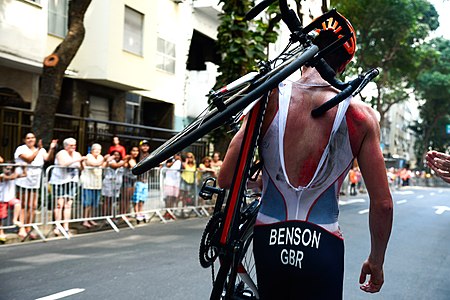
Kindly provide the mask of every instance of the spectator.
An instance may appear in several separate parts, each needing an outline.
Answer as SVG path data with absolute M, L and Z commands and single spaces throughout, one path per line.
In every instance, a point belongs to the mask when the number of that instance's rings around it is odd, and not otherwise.
M 27 175 L 26 168 L 24 168 L 20 174 L 15 172 L 14 168 L 11 164 L 7 166 L 3 166 L 3 173 L 0 174 L 0 239 L 0 243 L 6 243 L 6 237 L 3 228 L 2 228 L 4 220 L 7 219 L 9 214 L 8 209 L 9 207 L 13 208 L 13 217 L 12 224 L 17 226 L 21 226 L 22 224 L 19 220 L 19 216 L 21 208 L 20 200 L 16 198 L 15 188 L 15 184 L 14 182 L 16 178 L 26 177 Z
M 166 205 L 167 208 L 171 208 L 176 206 L 180 191 L 180 175 L 182 165 L 181 158 L 181 153 L 176 153 L 173 158 L 166 161 L 164 165 L 162 170 L 162 174 L 164 177 L 164 193 Z
M 217 178 L 217 174 L 216 170 L 212 165 L 212 161 L 211 157 L 207 156 L 202 159 L 202 163 L 199 166 L 197 170 L 200 171 L 200 178 L 201 180 L 200 184 L 204 184 L 202 183 L 208 178 L 212 177 Z
M 83 167 L 81 183 L 82 183 L 82 197 L 84 209 L 84 215 L 85 221 L 81 224 L 87 228 L 98 225 L 94 220 L 89 220 L 93 215 L 93 210 L 95 215 L 98 215 L 98 208 L 100 200 L 102 185 L 102 170 L 101 168 L 105 166 L 105 158 L 101 154 L 101 145 L 95 142 L 91 147 L 91 153 L 87 154 L 86 160 L 82 162 Z
M 129 212 L 130 206 L 130 201 L 132 197 L 134 192 L 134 188 L 137 178 L 134 174 L 132 174 L 131 170 L 137 163 L 139 159 L 139 147 L 135 146 L 131 148 L 130 153 L 125 159 L 125 163 L 124 166 L 126 169 L 124 173 L 124 183 L 123 181 L 124 189 L 124 195 L 122 198 L 120 206 L 120 213 L 125 214 Z
M 112 152 L 115 151 L 119 151 L 121 155 L 122 158 L 125 158 L 126 156 L 126 150 L 124 146 L 120 144 L 120 142 L 119 137 L 115 136 L 113 138 L 113 145 L 110 146 L 108 152 L 109 155 L 112 155 Z
M 30 166 L 27 171 L 27 176 L 16 180 L 15 182 L 18 189 L 18 194 L 22 204 L 22 207 L 20 219 L 23 224 L 29 224 L 34 223 L 35 213 L 38 203 L 38 194 L 41 184 L 42 169 L 45 161 L 49 161 L 53 159 L 57 142 L 55 138 L 50 144 L 49 153 L 42 147 L 42 140 L 39 140 L 36 146 L 36 136 L 32 133 L 26 133 L 24 140 L 24 144 L 16 148 L 14 155 L 15 163 L 21 165 L 26 165 Z M 21 238 L 25 238 L 31 229 L 30 227 L 21 227 L 19 230 L 19 235 Z M 28 235 L 31 239 L 35 239 L 36 237 L 32 232 Z M 23 168 L 17 168 L 17 172 L 21 173 Z
M 0 163 L 3 163 L 4 161 L 3 157 L 1 155 L 0 157 Z
M 183 171 L 181 175 L 182 179 L 181 186 L 181 198 L 184 206 L 193 204 L 193 199 L 195 199 L 195 183 L 196 170 L 197 168 L 194 154 L 191 152 L 187 152 L 185 160 L 182 164 Z
M 52 189 L 53 195 L 56 200 L 54 211 L 54 216 L 56 223 L 64 219 L 63 227 L 66 232 L 69 233 L 69 221 L 71 217 L 71 209 L 73 201 L 77 196 L 79 177 L 79 172 L 82 161 L 86 160 L 86 157 L 81 155 L 80 153 L 76 151 L 76 140 L 73 138 L 66 138 L 63 142 L 64 149 L 58 152 L 55 159 L 55 167 L 51 175 L 50 182 Z M 54 233 L 56 235 L 60 235 L 59 230 L 55 228 Z
M 222 165 L 223 162 L 220 157 L 220 152 L 215 151 L 213 154 L 211 164 L 212 168 L 215 170 L 216 174 L 217 177 Z
M 103 215 L 106 216 L 110 215 L 114 215 L 111 210 L 113 206 L 113 197 L 117 201 L 120 195 L 120 190 L 122 185 L 123 177 L 123 167 L 125 163 L 122 159 L 122 157 L 119 151 L 116 150 L 112 152 L 111 156 L 107 155 L 105 157 L 107 161 L 106 165 L 105 176 L 103 180 L 102 191 L 102 195 L 104 196 L 103 207 Z
M 411 172 L 408 168 L 404 167 L 400 172 L 400 177 L 402 181 L 402 186 L 409 186 L 410 184 Z
M 137 176 L 137 180 L 135 185 L 135 189 L 132 200 L 134 204 L 135 211 L 136 217 L 137 222 L 140 222 L 144 220 L 144 216 L 142 212 L 143 210 L 143 206 L 148 197 L 148 172 Z M 150 145 L 148 140 L 142 140 L 139 145 L 140 154 L 139 155 L 139 162 L 149 156 Z
M 429 151 L 426 155 L 426 160 L 429 167 L 435 172 L 438 177 L 442 178 L 445 182 L 450 183 L 450 155 L 440 152 L 436 151 L 432 150 L 434 151 Z
M 358 182 L 357 167 L 353 167 L 349 172 L 349 180 L 351 185 L 350 188 L 350 195 L 353 196 L 357 195 L 356 186 Z

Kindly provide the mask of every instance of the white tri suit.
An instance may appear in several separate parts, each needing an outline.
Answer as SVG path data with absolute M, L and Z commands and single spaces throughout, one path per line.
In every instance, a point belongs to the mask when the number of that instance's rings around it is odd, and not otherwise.
M 319 300 L 342 299 L 342 293 L 344 262 L 344 244 L 338 223 L 338 201 L 340 187 L 353 162 L 353 156 L 345 116 L 350 101 L 350 97 L 339 104 L 330 137 L 313 178 L 306 186 L 295 187 L 289 181 L 286 173 L 283 140 L 291 94 L 291 82 L 279 84 L 279 109 L 261 142 L 260 149 L 264 163 L 263 176 L 263 187 L 261 205 L 254 230 L 254 250 L 260 299 L 315 299 Z

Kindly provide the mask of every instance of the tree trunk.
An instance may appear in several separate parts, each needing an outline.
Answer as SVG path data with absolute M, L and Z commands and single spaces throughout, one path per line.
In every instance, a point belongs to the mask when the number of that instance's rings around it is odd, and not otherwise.
M 45 146 L 49 143 L 53 137 L 54 123 L 54 118 L 59 101 L 65 72 L 82 43 L 85 35 L 84 20 L 84 15 L 92 0 L 73 0 L 69 2 L 69 9 L 68 32 L 63 41 L 59 44 L 51 55 L 47 56 L 44 60 L 43 72 L 40 81 L 39 93 L 35 109 L 32 127 L 35 134 L 38 138 L 42 138 Z

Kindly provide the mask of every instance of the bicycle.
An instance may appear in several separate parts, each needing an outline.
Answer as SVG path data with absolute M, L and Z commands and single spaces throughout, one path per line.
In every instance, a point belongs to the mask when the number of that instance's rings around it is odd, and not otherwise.
M 252 162 L 257 147 L 260 129 L 264 115 L 269 93 L 281 82 L 305 65 L 315 67 L 322 77 L 341 92 L 331 99 L 311 112 L 313 117 L 318 117 L 351 95 L 357 94 L 378 74 L 378 70 L 373 69 L 349 82 L 343 83 L 335 78 L 335 73 L 322 58 L 345 43 L 352 35 L 351 31 L 343 26 L 339 40 L 321 49 L 312 43 L 315 37 L 315 26 L 331 18 L 343 20 L 335 9 L 324 14 L 307 26 L 303 28 L 295 12 L 287 6 L 287 0 L 278 0 L 282 17 L 291 32 L 290 44 L 274 60 L 261 63 L 259 72 L 252 72 L 215 91 L 210 92 L 210 104 L 202 114 L 183 130 L 150 154 L 151 155 L 134 167 L 133 173 L 137 175 L 157 166 L 162 162 L 216 128 L 225 124 L 237 124 L 244 111 L 248 111 L 246 128 L 235 173 L 228 193 L 217 186 L 214 179 L 206 180 L 199 194 L 205 199 L 211 199 L 215 194 L 217 198 L 213 214 L 206 227 L 201 239 L 199 254 L 200 263 L 204 267 L 212 267 L 213 288 L 210 299 L 259 299 L 257 284 L 252 261 L 251 249 L 252 245 L 252 230 L 259 207 L 258 195 L 246 195 L 246 186 L 253 170 L 258 168 Z M 263 0 L 247 14 L 247 19 L 251 19 L 276 0 Z M 218 258 L 220 265 L 216 274 L 214 268 Z

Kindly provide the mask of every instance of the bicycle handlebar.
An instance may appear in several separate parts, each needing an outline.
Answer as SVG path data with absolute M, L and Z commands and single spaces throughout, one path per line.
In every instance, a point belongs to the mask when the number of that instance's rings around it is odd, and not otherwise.
M 312 117 L 316 118 L 320 116 L 333 107 L 337 105 L 342 101 L 346 99 L 351 95 L 355 95 L 361 91 L 367 84 L 379 74 L 379 70 L 375 68 L 370 70 L 363 75 L 360 75 L 355 79 L 349 82 L 347 87 L 341 92 L 317 108 L 313 109 L 311 113 Z

